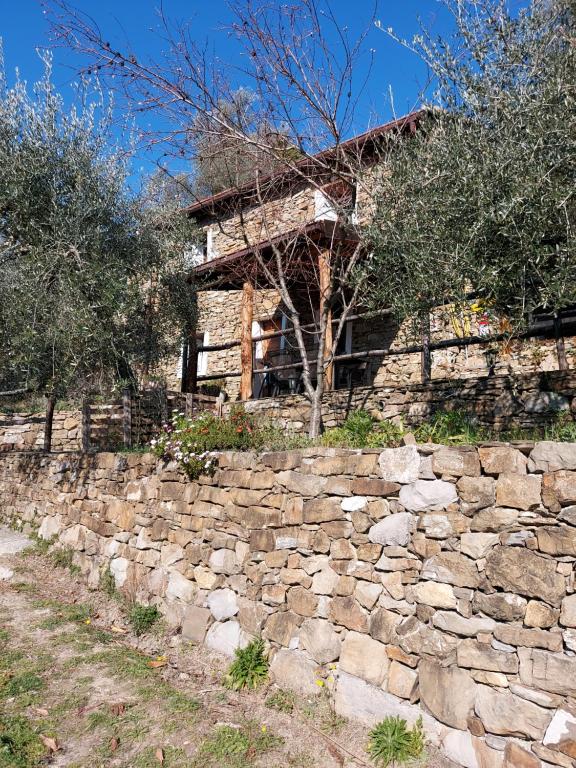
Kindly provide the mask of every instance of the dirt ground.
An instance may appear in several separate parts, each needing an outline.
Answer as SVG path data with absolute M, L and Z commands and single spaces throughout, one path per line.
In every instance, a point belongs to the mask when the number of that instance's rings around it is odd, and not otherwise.
M 88 590 L 69 562 L 56 565 L 53 556 L 39 543 L 18 552 L 27 542 L 0 528 L 0 768 L 34 768 L 45 764 L 73 768 L 252 768 L 348 768 L 372 765 L 365 750 L 368 739 L 367 729 L 336 716 L 325 693 L 307 700 L 268 684 L 250 692 L 234 692 L 224 687 L 223 678 L 230 661 L 188 643 L 158 621 L 147 634 L 137 638 L 131 630 L 125 607 L 117 595 Z M 424 766 L 446 768 L 447 763 L 429 751 Z

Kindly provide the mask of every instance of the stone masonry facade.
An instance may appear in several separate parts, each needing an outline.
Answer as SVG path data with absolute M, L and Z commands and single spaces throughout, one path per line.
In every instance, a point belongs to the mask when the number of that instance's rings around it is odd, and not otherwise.
M 260 634 L 269 645 L 272 680 L 309 696 L 319 692 L 318 680 L 333 694 L 336 711 L 370 725 L 394 713 L 412 723 L 421 715 L 427 738 L 457 763 L 468 768 L 574 768 L 576 756 L 576 444 L 541 442 L 528 445 L 490 444 L 476 448 L 410 444 L 377 452 L 316 449 L 275 453 L 221 453 L 215 476 L 190 482 L 175 465 L 163 465 L 150 454 L 41 455 L 32 453 L 7 453 L 0 456 L 0 519 L 70 547 L 88 583 L 95 588 L 108 569 L 118 588 L 139 601 L 155 603 L 186 638 L 228 655 Z

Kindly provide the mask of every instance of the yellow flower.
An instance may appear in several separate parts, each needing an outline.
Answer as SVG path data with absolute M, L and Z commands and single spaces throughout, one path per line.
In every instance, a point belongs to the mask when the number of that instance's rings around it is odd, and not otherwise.
M 91 620 L 89 619 L 88 618 L 85 622 L 85 624 L 89 625 L 90 623 L 91 625 Z
M 324 681 L 321 679 L 317 679 L 315 682 L 318 687 L 323 687 L 324 685 Z
M 267 729 L 267 726 L 265 725 L 264 724 L 261 728 L 262 733 L 266 733 Z

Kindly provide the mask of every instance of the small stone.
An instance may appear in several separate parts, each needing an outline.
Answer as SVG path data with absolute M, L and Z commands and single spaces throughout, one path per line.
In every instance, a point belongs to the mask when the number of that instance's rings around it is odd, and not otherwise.
M 525 737 L 538 740 L 542 738 L 551 719 L 551 712 L 532 703 L 520 698 L 505 690 L 496 690 L 487 686 L 479 685 L 476 698 L 475 708 L 477 714 L 481 719 L 486 730 L 493 734 Z
M 563 768 L 574 768 L 574 762 L 567 756 L 557 751 L 544 746 L 538 742 L 533 742 L 531 748 L 535 755 L 541 759 L 546 764 L 545 768 L 548 768 L 549 764 L 561 766 Z
M 538 542 L 538 549 L 543 552 L 555 556 L 576 556 L 576 528 L 569 526 L 551 526 L 539 528 L 536 534 Z
M 274 606 L 280 605 L 285 602 L 287 589 L 285 585 L 277 584 L 271 584 L 269 585 L 264 585 L 262 589 L 262 600 L 264 604 Z
M 188 606 L 184 613 L 181 632 L 183 638 L 189 641 L 199 644 L 203 643 L 211 616 L 210 610 L 196 606 Z
M 529 457 L 529 468 L 531 472 L 543 472 L 541 473 L 555 472 L 559 470 L 576 470 L 576 444 L 563 442 L 541 441 L 536 443 Z
M 520 697 L 545 708 L 554 709 L 562 705 L 562 697 L 542 691 L 538 691 L 516 683 L 511 683 L 510 688 L 511 692 Z
M 339 668 L 368 682 L 380 686 L 385 682 L 388 673 L 389 661 L 384 644 L 377 641 L 367 635 L 352 631 L 347 634 L 342 646 L 339 662 Z
M 379 460 L 380 471 L 382 478 L 386 481 L 398 483 L 411 483 L 418 479 L 420 463 L 420 456 L 416 446 L 404 446 L 397 448 L 391 448 L 385 449 L 380 453 Z
M 477 686 L 471 678 L 469 673 L 456 667 L 444 667 L 432 660 L 422 659 L 419 668 L 419 687 L 421 699 L 428 710 L 441 722 L 455 728 L 466 729 L 469 713 L 473 711 Z
M 313 593 L 323 595 L 330 595 L 334 594 L 339 578 L 338 574 L 331 567 L 324 567 L 313 576 L 311 589 Z
M 401 621 L 402 617 L 395 613 L 384 608 L 379 608 L 370 616 L 369 633 L 372 638 L 386 644 L 392 642 L 395 633 L 395 629 Z
M 478 451 L 483 470 L 487 475 L 499 475 L 505 473 L 526 474 L 527 459 L 522 452 L 517 449 L 506 446 L 496 446 L 492 447 L 479 447 Z
M 540 556 L 526 549 L 518 548 L 497 546 L 488 555 L 486 561 L 486 575 L 494 586 L 529 597 L 540 599 L 554 606 L 558 606 L 565 593 L 566 587 L 564 578 L 556 572 L 556 566 L 553 560 Z
M 218 589 L 214 591 L 208 596 L 207 601 L 208 607 L 212 615 L 218 622 L 232 617 L 238 612 L 239 608 L 236 594 L 232 589 Z
M 461 536 L 461 552 L 476 560 L 485 557 L 494 546 L 499 543 L 499 535 L 496 533 L 483 533 L 477 532 L 475 533 L 463 533 Z
M 512 621 L 524 618 L 527 606 L 527 601 L 518 595 L 511 593 L 499 593 L 485 594 L 480 592 L 476 592 L 473 599 L 472 606 L 473 610 L 486 614 L 499 621 Z
M 223 623 L 215 622 L 208 631 L 206 636 L 205 643 L 208 648 L 228 656 L 233 656 L 236 649 L 246 647 L 250 639 L 248 635 L 242 630 L 240 624 L 234 620 Z
M 350 576 L 344 576 L 339 577 L 335 590 L 335 594 L 339 596 L 349 596 L 353 594 L 355 589 L 356 583 L 356 579 Z
M 496 622 L 490 618 L 476 616 L 469 618 L 465 618 L 453 612 L 447 611 L 439 611 L 434 614 L 432 621 L 433 625 L 441 630 L 468 637 L 474 637 L 480 632 L 492 632 L 496 626 Z
M 495 502 L 495 482 L 494 478 L 484 477 L 473 477 L 463 476 L 457 482 L 457 490 L 462 503 L 462 510 L 465 514 L 469 514 L 478 510 L 488 507 L 493 506 Z
M 457 477 L 464 476 L 480 476 L 480 462 L 476 450 L 452 448 L 442 448 L 434 453 L 432 459 L 432 468 L 435 474 L 440 475 L 449 475 Z
M 301 626 L 299 635 L 301 644 L 318 664 L 326 664 L 336 660 L 340 656 L 341 650 L 341 640 L 340 636 L 329 622 L 323 619 L 308 619 Z
M 576 526 L 576 506 L 571 506 L 563 508 L 557 518 L 558 522 L 565 522 L 573 526 Z
M 495 687 L 509 687 L 509 681 L 504 673 L 482 670 L 471 670 L 471 677 L 478 683 L 489 685 Z
M 515 654 L 498 651 L 484 643 L 471 639 L 466 639 L 459 644 L 457 648 L 457 662 L 460 667 L 514 674 L 518 672 L 518 660 Z
M 521 746 L 514 742 L 507 742 L 504 752 L 504 763 L 503 768 L 541 768 L 540 760 L 533 754 L 522 748 Z
M 456 487 L 451 483 L 440 480 L 416 480 L 413 484 L 406 485 L 401 488 L 399 498 L 400 502 L 408 511 L 415 512 L 429 511 L 445 509 L 449 505 L 458 501 Z
M 563 695 L 576 697 L 576 658 L 537 649 L 519 648 L 518 653 L 520 661 L 520 680 L 525 686 Z
M 509 645 L 527 647 L 542 648 L 552 651 L 562 651 L 562 635 L 558 632 L 550 632 L 539 629 L 526 629 L 513 625 L 507 625 L 501 624 L 496 627 L 494 631 L 494 637 L 498 640 Z
M 387 688 L 389 692 L 403 699 L 410 699 L 416 685 L 418 678 L 418 673 L 413 669 L 397 662 L 392 660 L 388 673 L 388 679 Z
M 192 602 L 193 598 L 196 593 L 197 587 L 195 583 L 187 579 L 177 571 L 172 571 L 170 575 L 166 592 L 166 596 L 168 600 L 180 599 L 186 602 Z
M 291 639 L 298 634 L 298 628 L 302 622 L 302 618 L 291 611 L 285 611 L 272 614 L 269 618 L 265 626 L 262 636 L 277 643 L 286 647 L 290 646 Z
M 368 633 L 368 616 L 364 609 L 355 601 L 353 597 L 335 597 L 332 601 L 329 611 L 329 617 L 334 623 L 359 632 Z
M 373 543 L 377 543 L 386 546 L 394 545 L 401 546 L 406 546 L 409 542 L 410 538 L 410 534 L 415 524 L 415 520 L 412 514 L 406 513 L 397 513 L 388 517 L 371 527 L 368 533 L 369 540 Z
M 296 650 L 280 649 L 275 654 L 270 665 L 270 677 L 272 681 L 282 688 L 294 690 L 304 696 L 317 695 L 321 690 L 316 683 L 319 677 L 316 663 L 301 651 Z
M 423 579 L 430 579 L 441 582 L 456 585 L 454 586 L 476 588 L 480 582 L 480 575 L 475 563 L 473 561 L 457 552 L 442 552 L 425 561 L 421 575 Z
M 472 518 L 471 525 L 471 530 L 475 531 L 498 532 L 516 525 L 518 521 L 519 515 L 518 510 L 506 508 L 494 507 L 489 507 L 481 510 Z
M 230 575 L 235 574 L 240 572 L 240 566 L 234 552 L 227 549 L 218 549 L 213 551 L 209 559 L 209 566 L 213 573 Z
M 574 594 L 564 598 L 561 605 L 560 624 L 566 627 L 576 627 L 576 594 Z
M 522 510 L 529 510 L 538 507 L 541 503 L 541 490 L 542 480 L 540 476 L 536 475 L 521 475 L 507 472 L 499 475 L 496 485 L 496 505 L 504 507 L 509 507 Z
M 548 628 L 557 622 L 559 615 L 559 611 L 550 607 L 544 603 L 534 600 L 529 600 L 524 618 L 524 624 L 529 627 L 540 628 Z
M 303 587 L 298 586 L 290 589 L 287 594 L 288 608 L 298 615 L 309 617 L 313 616 L 316 611 L 318 603 L 318 597 Z
M 354 593 L 354 597 L 361 605 L 369 610 L 373 608 L 381 593 L 383 588 L 381 585 L 365 581 L 358 581 Z
M 457 599 L 451 585 L 447 584 L 428 581 L 422 581 L 413 586 L 412 591 L 412 595 L 417 602 L 432 606 L 436 608 L 451 609 L 455 609 L 457 605 Z
M 572 758 L 576 759 L 576 716 L 573 712 L 566 709 L 558 709 L 555 713 L 544 735 L 543 744 L 549 748 L 553 748 L 563 753 Z

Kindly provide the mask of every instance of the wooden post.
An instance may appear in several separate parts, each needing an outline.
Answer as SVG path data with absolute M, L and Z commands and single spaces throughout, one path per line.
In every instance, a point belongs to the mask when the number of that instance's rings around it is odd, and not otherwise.
M 131 388 L 128 387 L 123 389 L 122 396 L 123 420 L 122 418 L 123 430 L 123 441 L 124 447 L 128 448 L 132 447 L 132 393 Z
M 421 342 L 422 346 L 421 357 L 421 377 L 422 383 L 428 383 L 431 378 L 431 365 L 430 334 L 430 316 L 428 312 L 426 312 L 422 315 L 421 322 Z
M 326 298 L 330 290 L 331 278 L 330 255 L 330 250 L 322 250 L 319 255 L 319 277 L 320 299 L 320 305 L 319 309 L 321 318 L 324 309 Z M 329 310 L 326 323 L 323 354 L 323 360 L 330 358 L 332 351 L 333 339 L 332 316 L 332 311 Z M 332 389 L 333 383 L 333 375 L 334 365 L 332 361 L 325 367 L 324 378 L 324 389 L 328 390 Z
M 188 391 L 185 398 L 185 415 L 189 418 L 193 418 L 194 412 L 194 394 Z
M 54 395 L 50 394 L 47 398 L 45 421 L 43 450 L 50 453 L 52 445 L 52 438 L 53 420 L 56 398 Z
M 569 366 L 565 348 L 565 343 L 562 331 L 562 322 L 558 312 L 555 312 L 553 318 L 555 339 L 559 370 L 568 370 Z
M 82 421 L 81 432 L 82 452 L 89 452 L 90 448 L 90 429 L 91 425 L 90 422 L 91 418 L 90 405 L 89 399 L 85 398 L 82 404 Z
M 196 329 L 194 328 L 189 332 L 187 340 L 185 374 L 183 378 L 183 382 L 182 391 L 189 392 L 195 393 L 197 389 L 198 363 L 198 346 L 197 342 Z
M 253 364 L 252 326 L 253 318 L 254 286 L 250 281 L 246 281 L 243 285 L 241 307 L 241 342 L 240 346 L 241 366 L 240 389 L 240 400 L 249 400 L 252 396 Z

